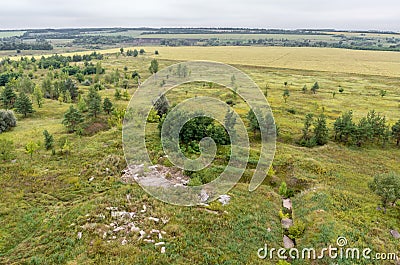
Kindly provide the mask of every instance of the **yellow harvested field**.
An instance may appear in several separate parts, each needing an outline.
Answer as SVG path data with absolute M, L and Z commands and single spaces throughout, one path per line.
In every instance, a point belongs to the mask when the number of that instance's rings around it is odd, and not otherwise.
M 302 70 L 323 71 L 346 73 L 400 77 L 400 52 L 371 51 L 367 51 L 327 48 L 310 48 L 288 47 L 131 47 L 124 50 L 144 48 L 148 54 L 158 50 L 160 54 L 156 58 L 174 60 L 209 60 L 232 64 L 259 66 L 278 68 L 298 69 Z M 119 49 L 110 49 L 99 52 L 108 53 L 114 53 L 119 52 Z
M 238 46 L 210 47 L 152 47 L 146 46 L 144 47 L 125 47 L 125 50 L 132 49 L 145 49 L 147 56 L 153 56 L 160 59 L 174 60 L 178 61 L 195 60 L 205 60 L 216 61 L 236 65 L 245 65 L 303 70 L 322 71 L 371 75 L 394 77 L 400 77 L 400 52 L 376 51 L 369 51 L 327 48 L 295 47 L 243 47 Z M 96 50 L 98 52 L 105 54 L 119 53 L 119 47 L 114 49 Z M 82 52 L 66 53 L 62 55 L 83 54 L 88 54 L 93 51 L 84 51 Z M 159 55 L 154 55 L 155 50 L 159 51 Z M 13 57 L 13 59 L 18 59 L 18 57 Z
M 282 68 L 336 72 L 400 77 L 400 53 L 396 52 L 366 51 L 326 48 L 303 48 L 281 47 L 158 47 L 160 53 L 159 57 L 163 59 L 186 60 L 210 60 L 233 64 L 237 64 L 261 66 L 277 68 Z

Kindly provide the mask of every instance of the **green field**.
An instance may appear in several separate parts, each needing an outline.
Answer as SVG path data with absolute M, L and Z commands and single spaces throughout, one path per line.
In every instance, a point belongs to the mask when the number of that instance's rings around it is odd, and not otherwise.
M 99 91 L 102 98 L 109 97 L 117 108 L 126 108 L 128 101 L 114 99 L 115 89 L 121 87 L 126 65 L 129 95 L 135 94 L 136 82 L 129 76 L 135 69 L 139 72 L 143 81 L 150 76 L 148 69 L 152 59 L 157 58 L 161 69 L 181 61 L 194 60 L 218 61 L 232 65 L 249 75 L 262 90 L 268 85 L 268 98 L 280 133 L 273 167 L 274 171 L 259 189 L 252 193 L 248 192 L 248 182 L 254 169 L 249 165 L 242 180 L 230 193 L 232 200 L 226 207 L 215 201 L 207 207 L 180 207 L 164 204 L 149 196 L 136 184 L 129 185 L 121 183 L 121 170 L 125 167 L 121 138 L 121 128 L 112 126 L 87 136 L 69 134 L 61 123 L 64 113 L 72 104 L 46 99 L 42 108 L 34 104 L 36 112 L 26 118 L 18 114 L 18 125 L 11 131 L 0 134 L 0 139 L 12 140 L 16 148 L 14 162 L 5 161 L 0 168 L 0 263 L 7 264 L 276 264 L 278 260 L 259 260 L 257 250 L 266 244 L 277 249 L 282 246 L 282 230 L 279 217 L 282 202 L 277 189 L 283 180 L 296 191 L 293 201 L 293 215 L 295 222 L 303 221 L 306 226 L 305 232 L 296 242 L 298 248 L 309 247 L 321 248 L 334 243 L 339 236 L 346 236 L 351 247 L 368 247 L 377 252 L 399 252 L 399 242 L 388 233 L 392 229 L 400 230 L 400 209 L 398 205 L 388 208 L 386 214 L 376 209 L 380 199 L 367 187 L 374 175 L 391 171 L 400 172 L 400 149 L 392 142 L 384 148 L 379 145 L 369 145 L 361 148 L 345 146 L 333 141 L 333 132 L 328 145 L 312 148 L 301 147 L 297 144 L 302 132 L 304 117 L 307 113 L 326 114 L 330 129 L 335 119 L 346 111 L 353 110 L 356 121 L 373 109 L 385 116 L 391 125 L 400 119 L 400 53 L 345 50 L 340 49 L 265 47 L 143 47 L 147 52 L 135 58 L 117 54 L 119 49 L 101 50 L 105 57 L 101 62 L 107 73 L 99 76 L 106 89 Z M 103 237 L 115 220 L 106 207 L 118 207 L 119 211 L 138 212 L 135 222 L 148 234 L 152 228 L 165 231 L 166 254 L 160 254 L 160 248 L 137 239 L 139 235 L 112 232 Z M 168 97 L 172 103 L 181 101 L 185 98 L 206 95 L 226 100 L 232 96 L 226 88 L 210 88 L 193 83 L 176 88 Z M 147 131 L 152 158 L 159 159 L 160 146 L 156 124 L 152 124 Z M 42 132 L 46 129 L 55 136 L 56 146 L 55 154 L 44 149 Z M 28 66 L 23 72 L 33 74 L 33 80 L 39 87 L 49 71 Z M 31 141 L 42 141 L 42 147 L 31 159 L 24 146 Z M 66 137 L 71 142 L 71 154 L 61 154 L 57 141 Z M 107 124 L 108 115 L 103 113 L 95 120 L 88 118 L 89 131 L 96 128 L 90 124 Z M 237 98 L 235 109 L 245 121 L 248 108 L 244 102 Z M 110 84 L 105 82 L 106 76 L 117 69 L 121 74 L 120 81 Z M 303 86 L 311 87 L 316 81 L 321 86 L 317 94 L 302 93 Z M 294 261 L 290 264 L 331 264 L 331 259 L 316 261 Z M 260 146 L 258 137 L 250 136 L 252 151 L 256 153 Z M 357 263 L 339 260 L 339 264 L 383 264 L 364 260 Z M 285 88 L 291 92 L 286 104 L 282 95 Z M 87 95 L 88 87 L 78 84 L 83 97 Z M 154 223 L 148 217 L 164 218 L 167 222 Z M 339 85 L 345 90 L 333 98 L 332 93 L 338 91 Z M 388 94 L 382 98 L 379 94 L 382 89 Z M 140 213 L 143 205 L 147 205 L 147 212 Z M 121 245 L 124 238 L 129 242 L 125 245 Z M 81 67 L 84 63 L 70 63 Z M 160 55 L 153 55 L 156 49 Z
M 0 38 L 16 37 L 21 36 L 26 32 L 24 31 L 0 31 Z

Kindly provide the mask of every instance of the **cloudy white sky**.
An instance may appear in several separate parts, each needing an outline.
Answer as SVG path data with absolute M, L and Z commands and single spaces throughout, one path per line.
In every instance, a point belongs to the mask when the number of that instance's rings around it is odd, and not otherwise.
M 97 27 L 249 27 L 272 28 L 326 28 L 367 30 L 371 29 L 400 31 L 400 0 L 394 0 L 255 0 L 140 0 L 61 0 L 14 0 L 1 3 L 0 12 L 0 29 L 35 28 Z

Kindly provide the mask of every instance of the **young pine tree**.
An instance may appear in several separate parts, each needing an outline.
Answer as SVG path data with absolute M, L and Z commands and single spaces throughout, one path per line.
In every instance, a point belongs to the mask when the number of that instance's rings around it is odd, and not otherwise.
M 1 96 L 1 102 L 5 109 L 12 109 L 14 106 L 15 101 L 17 97 L 12 86 L 8 84 L 6 84 L 5 88 L 2 93 Z
M 52 135 L 46 130 L 44 130 L 43 133 L 45 142 L 45 146 L 46 150 L 49 150 L 53 148 L 54 144 L 54 140 L 53 135 Z
M 247 119 L 249 120 L 251 132 L 252 130 L 254 135 L 255 135 L 257 131 L 260 131 L 260 125 L 259 125 L 257 117 L 255 113 L 251 108 L 247 115 Z
M 326 122 L 326 118 L 324 114 L 321 114 L 317 119 L 314 126 L 314 135 L 316 144 L 321 146 L 327 144 L 329 135 L 329 131 Z
M 71 105 L 68 111 L 64 114 L 64 118 L 62 122 L 63 125 L 66 126 L 69 132 L 75 132 L 77 129 L 78 125 L 84 121 L 84 120 L 81 113 Z
M 110 114 L 111 113 L 113 109 L 113 105 L 109 98 L 105 98 L 103 104 L 103 110 L 108 114 Z
M 86 99 L 88 110 L 89 117 L 90 116 L 92 116 L 97 117 L 97 116 L 101 111 L 101 107 L 102 103 L 101 98 L 98 92 L 97 92 L 93 87 L 89 89 L 89 92 Z
M 29 98 L 24 92 L 21 92 L 15 103 L 15 107 L 17 112 L 24 115 L 24 117 L 26 117 L 28 113 L 32 113 L 34 112 L 31 100 Z
M 43 93 L 41 89 L 37 85 L 34 90 L 34 98 L 39 108 L 41 108 L 43 104 Z
M 315 82 L 311 89 L 311 92 L 312 90 L 313 94 L 316 94 L 317 90 L 319 90 L 320 87 L 319 86 L 318 82 Z
M 290 91 L 287 89 L 285 89 L 283 93 L 283 97 L 286 104 L 288 98 L 290 97 Z
M 120 89 L 116 89 L 115 92 L 114 97 L 116 100 L 120 100 L 122 96 L 121 94 L 121 90 Z
M 397 146 L 399 146 L 400 144 L 400 119 L 396 124 L 392 126 L 392 135 L 396 142 Z
M 130 96 L 128 91 L 126 90 L 128 89 L 124 89 L 123 95 L 122 95 L 125 101 L 128 101 L 129 100 L 129 96 Z

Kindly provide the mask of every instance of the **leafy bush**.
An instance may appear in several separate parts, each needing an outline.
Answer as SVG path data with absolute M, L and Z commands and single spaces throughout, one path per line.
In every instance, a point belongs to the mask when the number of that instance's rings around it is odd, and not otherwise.
M 369 184 L 370 189 L 374 192 L 379 196 L 381 197 L 381 200 L 384 207 L 385 207 L 390 203 L 394 204 L 398 200 L 400 199 L 400 175 L 393 172 L 392 173 L 384 174 L 375 176 L 373 181 Z
M 11 128 L 16 126 L 16 119 L 13 111 L 9 110 L 0 110 L 0 133 L 10 130 Z
M 149 114 L 147 118 L 147 122 L 151 123 L 155 123 L 159 122 L 160 118 L 160 117 L 157 112 L 156 110 L 152 109 Z
M 188 186 L 199 186 L 203 185 L 202 181 L 201 181 L 200 177 L 196 176 L 196 177 L 190 179 L 189 184 L 188 182 Z
M 281 210 L 280 209 L 279 214 L 280 219 L 286 219 L 290 218 L 290 214 L 289 213 L 285 213 Z
M 289 237 L 292 239 L 297 239 L 299 238 L 303 235 L 306 228 L 306 226 L 303 222 L 299 221 L 289 228 Z
M 287 109 L 288 112 L 292 114 L 296 114 L 297 113 L 296 109 L 290 108 L 292 109 Z
M 286 182 L 283 181 L 280 186 L 279 189 L 279 195 L 283 196 L 284 197 L 288 196 L 287 195 L 287 186 Z

